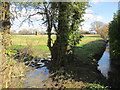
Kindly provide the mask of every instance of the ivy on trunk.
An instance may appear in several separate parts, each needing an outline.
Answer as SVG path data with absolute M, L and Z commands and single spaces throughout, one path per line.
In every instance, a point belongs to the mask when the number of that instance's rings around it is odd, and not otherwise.
M 73 54 L 73 49 L 75 46 L 75 45 L 79 43 L 81 36 L 79 33 L 79 27 L 84 20 L 82 19 L 84 12 L 85 14 L 85 9 L 87 8 L 88 4 L 87 2 L 55 2 L 49 3 L 45 2 L 44 5 L 45 9 L 44 9 L 46 17 L 47 26 L 48 38 L 48 46 L 50 50 L 52 58 L 52 64 L 58 67 L 65 66 L 66 64 L 66 63 L 70 62 L 71 57 Z M 56 39 L 52 45 L 51 32 L 54 27 L 56 34 Z

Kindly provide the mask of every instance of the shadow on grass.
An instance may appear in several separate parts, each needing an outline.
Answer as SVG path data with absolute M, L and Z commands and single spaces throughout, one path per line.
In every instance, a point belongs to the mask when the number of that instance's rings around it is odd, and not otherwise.
M 98 83 L 98 84 L 100 83 L 104 85 L 106 81 L 105 82 L 105 77 L 103 77 L 101 73 L 97 69 L 97 65 L 98 65 L 97 63 L 100 58 L 102 55 L 105 49 L 106 43 L 102 40 L 96 40 L 98 41 L 94 41 L 87 44 L 82 47 L 75 47 L 74 52 L 74 59 L 69 60 L 69 62 L 68 63 L 64 63 L 65 66 L 58 69 L 54 68 L 57 67 L 52 64 L 48 65 L 48 68 L 51 74 L 51 79 L 52 77 L 53 81 L 58 82 L 58 84 L 64 85 L 66 87 L 71 88 L 75 87 L 79 88 L 84 87 L 88 84 L 86 83 Z M 81 83 L 82 81 L 82 85 Z M 72 87 L 71 85 L 72 83 Z

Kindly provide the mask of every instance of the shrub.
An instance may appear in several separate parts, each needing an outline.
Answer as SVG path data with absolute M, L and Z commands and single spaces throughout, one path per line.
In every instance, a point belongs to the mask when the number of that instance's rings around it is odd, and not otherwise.
M 113 20 L 109 25 L 109 32 L 110 42 L 110 46 L 111 58 L 115 60 L 119 60 L 120 56 L 120 33 L 119 35 L 120 29 L 119 30 L 120 22 L 120 11 L 118 11 L 118 12 L 115 16 L 114 14 L 114 19 Z

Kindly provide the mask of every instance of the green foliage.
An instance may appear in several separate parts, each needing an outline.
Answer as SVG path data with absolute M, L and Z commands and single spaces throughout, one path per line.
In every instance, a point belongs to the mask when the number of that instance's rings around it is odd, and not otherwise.
M 67 88 L 74 88 L 74 85 L 72 84 L 65 84 L 64 86 Z
M 10 57 L 11 57 L 17 53 L 17 51 L 15 50 L 5 50 L 5 54 L 9 55 L 7 56 Z
M 120 33 L 120 26 L 119 28 L 120 24 L 120 11 L 118 11 L 118 13 L 114 15 L 114 19 L 113 20 L 109 25 L 109 30 L 110 44 L 111 58 L 115 59 L 116 61 L 118 59 L 119 61 L 120 55 L 120 36 L 119 31 Z
M 82 37 L 83 36 L 79 33 L 79 29 L 80 23 L 84 21 L 82 18 L 82 17 L 85 12 L 86 6 L 88 6 L 88 3 L 82 2 L 84 3 L 78 2 L 74 3 L 72 3 L 72 5 L 71 9 L 72 7 L 71 11 L 73 9 L 72 15 L 73 15 L 71 19 L 72 21 L 72 25 L 70 26 L 70 30 L 68 32 L 70 33 L 69 38 L 69 45 L 71 48 L 69 49 L 73 49 L 74 48 L 76 44 L 78 44 L 80 40 Z
M 109 90 L 103 86 L 99 84 L 92 84 L 87 86 L 83 89 L 85 89 L 89 90 L 87 89 L 92 90 L 102 90 L 100 89 L 105 90 Z

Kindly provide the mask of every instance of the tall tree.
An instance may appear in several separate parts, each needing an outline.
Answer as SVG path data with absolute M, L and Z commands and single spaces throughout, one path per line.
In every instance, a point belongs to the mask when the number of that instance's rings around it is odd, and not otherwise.
M 91 24 L 91 29 L 96 31 L 98 35 L 100 33 L 99 30 L 102 26 L 103 28 L 104 23 L 100 21 L 96 21 L 92 23 Z
M 85 12 L 85 10 L 87 7 L 88 3 L 86 2 L 53 2 L 55 3 L 51 2 L 53 3 L 46 3 L 44 4 L 46 16 L 46 20 L 48 27 L 47 31 L 48 33 L 48 46 L 51 52 L 52 58 L 52 62 L 53 60 L 54 65 L 59 66 L 64 66 L 66 62 L 70 62 L 68 57 L 72 54 L 73 54 L 73 49 L 76 44 L 79 43 L 80 37 L 81 39 L 79 32 L 78 34 L 79 30 L 78 29 L 80 24 L 83 20 L 82 17 Z M 52 45 L 51 32 L 53 26 L 56 32 L 56 39 L 54 43 Z

